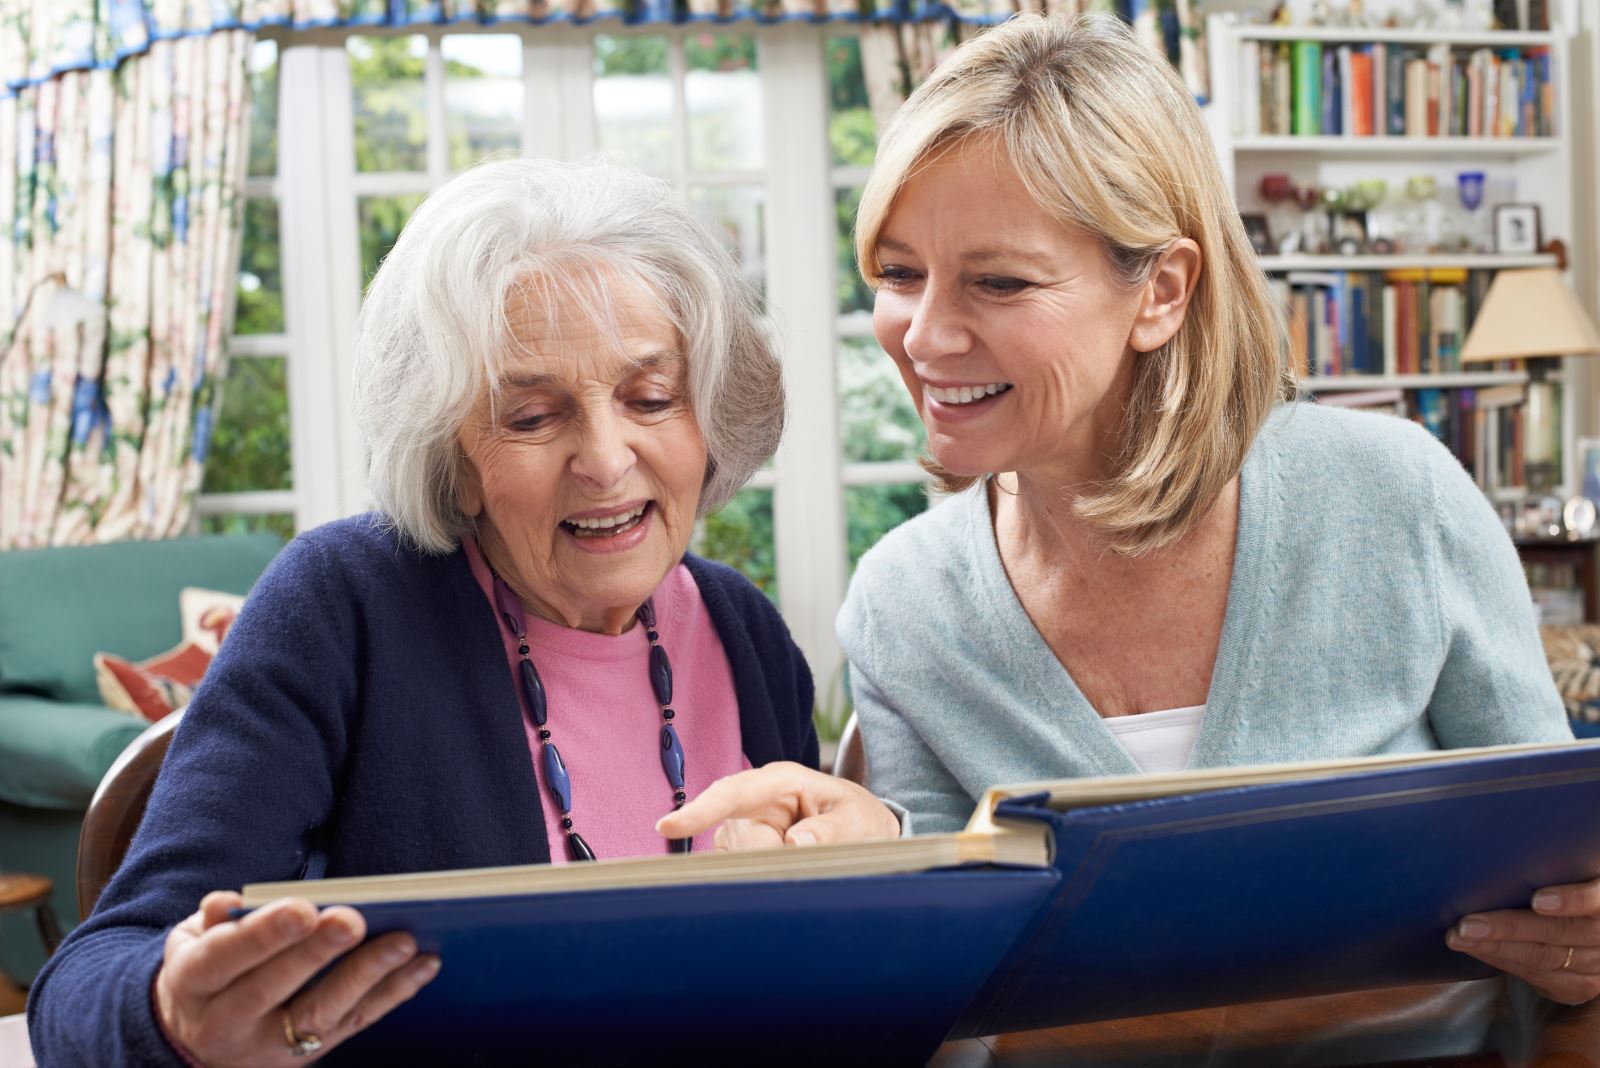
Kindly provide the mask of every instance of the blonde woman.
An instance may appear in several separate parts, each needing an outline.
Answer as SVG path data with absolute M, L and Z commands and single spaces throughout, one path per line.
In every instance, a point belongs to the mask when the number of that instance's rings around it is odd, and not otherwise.
M 1021 17 L 962 46 L 908 100 L 885 133 L 856 221 L 859 264 L 876 290 L 874 326 L 926 425 L 933 470 L 951 499 L 894 531 L 861 561 L 839 620 L 875 793 L 904 807 L 916 832 L 958 829 L 987 785 L 1002 782 L 1563 739 L 1571 734 L 1542 656 L 1518 559 L 1490 507 L 1453 457 L 1422 429 L 1398 419 L 1288 403 L 1276 313 L 1192 100 L 1177 77 L 1114 21 Z M 1600 994 L 1600 883 L 1541 889 L 1531 909 L 1462 918 L 1449 943 L 1570 1003 Z

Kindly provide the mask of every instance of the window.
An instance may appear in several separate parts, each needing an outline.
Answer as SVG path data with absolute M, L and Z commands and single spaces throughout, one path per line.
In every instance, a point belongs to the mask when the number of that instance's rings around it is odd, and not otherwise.
M 875 151 L 875 129 L 862 74 L 859 37 L 830 37 L 825 48 L 830 100 L 829 134 L 836 229 L 837 346 L 839 405 L 844 464 L 843 483 L 846 546 L 850 568 L 884 533 L 927 507 L 922 486 L 926 476 L 915 462 L 925 443 L 925 430 L 891 360 L 876 343 L 871 330 L 872 293 L 856 269 L 852 233 L 860 194 Z
M 234 355 L 201 510 L 211 530 L 262 524 L 285 533 L 368 508 L 361 447 L 351 413 L 351 347 L 363 288 L 426 193 L 476 161 L 515 153 L 573 159 L 608 150 L 667 180 L 721 234 L 762 293 L 785 354 L 791 420 L 781 453 L 732 502 L 700 525 L 694 548 L 738 567 L 778 602 L 818 681 L 821 706 L 838 707 L 828 691 L 842 675 L 833 622 L 853 563 L 884 531 L 926 506 L 917 464 L 923 431 L 892 364 L 870 336 L 871 293 L 855 274 L 849 227 L 875 144 L 856 38 L 814 25 L 632 28 L 435 26 L 403 35 L 350 35 L 338 43 L 263 40 L 257 66 L 257 101 Z
M 278 106 L 277 45 L 271 41 L 259 41 L 253 51 L 250 76 L 255 104 L 251 124 L 233 338 L 218 412 L 206 459 L 204 481 L 196 510 L 202 532 L 235 532 L 266 529 L 286 538 L 293 535 L 298 517 L 289 399 L 290 345 L 287 333 L 282 279 L 279 205 L 276 187 Z

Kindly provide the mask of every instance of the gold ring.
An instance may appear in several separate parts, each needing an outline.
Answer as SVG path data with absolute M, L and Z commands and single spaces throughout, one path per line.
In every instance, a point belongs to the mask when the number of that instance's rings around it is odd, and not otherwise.
M 1570 966 L 1574 957 L 1575 947 L 1569 946 L 1563 964 L 1556 970 L 1567 970 Z
M 323 1046 L 322 1040 L 316 1034 L 301 1034 L 294 1026 L 289 1008 L 285 1006 L 281 1011 L 281 1017 L 286 1043 L 292 1055 L 299 1057 L 306 1056 L 320 1051 Z

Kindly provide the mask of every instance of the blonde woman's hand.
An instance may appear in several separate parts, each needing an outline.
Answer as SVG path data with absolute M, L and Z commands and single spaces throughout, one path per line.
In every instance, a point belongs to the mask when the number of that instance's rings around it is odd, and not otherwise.
M 237 893 L 214 892 L 169 934 L 152 993 L 153 1005 L 166 1035 L 207 1068 L 305 1065 L 415 995 L 440 969 L 437 956 L 417 956 L 415 941 L 407 934 L 391 933 L 361 945 L 367 929 L 359 912 L 341 905 L 321 910 L 301 899 L 280 899 L 236 920 L 228 915 L 243 902 Z M 320 1039 L 319 1049 L 297 1055 L 291 1046 L 294 1037 Z M 306 983 L 342 956 L 314 985 L 302 990 Z
M 715 838 L 716 849 L 729 851 L 898 838 L 901 828 L 895 815 L 878 799 L 858 784 L 790 762 L 777 762 L 720 779 L 684 807 L 658 821 L 657 830 L 667 838 L 688 838 L 720 823 Z
M 1447 945 L 1526 981 L 1545 998 L 1573 1006 L 1600 997 L 1600 878 L 1588 882 L 1543 888 L 1533 895 L 1533 909 L 1509 909 L 1466 915 L 1447 935 Z

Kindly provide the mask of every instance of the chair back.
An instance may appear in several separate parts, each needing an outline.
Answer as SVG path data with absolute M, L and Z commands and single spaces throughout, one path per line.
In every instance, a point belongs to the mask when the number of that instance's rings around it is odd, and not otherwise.
M 124 749 L 105 774 L 91 800 L 82 825 L 77 856 L 76 883 L 80 914 L 86 918 L 93 910 L 104 887 L 119 866 L 141 820 L 166 751 L 183 714 L 179 709 L 149 726 Z
M 863 786 L 867 784 L 868 771 L 864 747 L 856 714 L 852 712 L 845 725 L 839 739 L 834 763 L 832 771 L 835 776 L 847 779 Z

